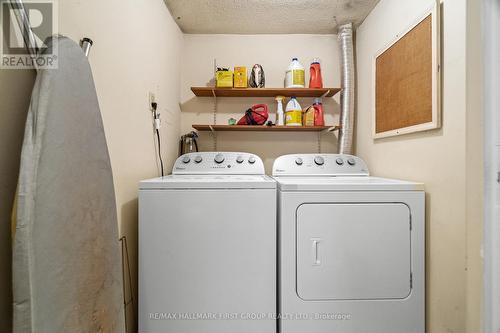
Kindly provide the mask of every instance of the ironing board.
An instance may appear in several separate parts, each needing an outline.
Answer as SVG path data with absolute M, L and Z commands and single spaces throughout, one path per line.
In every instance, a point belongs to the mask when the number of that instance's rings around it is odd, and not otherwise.
M 80 47 L 70 39 L 63 37 L 54 37 L 46 42 L 50 50 L 57 42 L 59 52 L 57 69 L 39 71 L 33 90 L 22 150 L 16 212 L 17 212 L 13 253 L 13 324 L 14 332 L 125 332 L 121 262 L 115 200 L 112 173 L 102 121 L 90 66 Z

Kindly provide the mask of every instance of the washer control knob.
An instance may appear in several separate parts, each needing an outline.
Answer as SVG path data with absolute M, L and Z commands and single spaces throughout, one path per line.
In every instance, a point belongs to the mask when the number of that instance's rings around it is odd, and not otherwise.
M 201 156 L 197 155 L 199 156 L 196 156 L 194 160 L 197 164 L 202 162 L 202 160 L 203 160 Z
M 355 159 L 353 158 L 349 158 L 347 161 L 349 165 L 354 166 L 356 163 Z
M 185 156 L 182 158 L 182 162 L 185 164 L 189 163 L 191 160 L 189 156 Z
M 225 158 L 222 154 L 218 154 L 214 157 L 214 161 L 218 164 L 222 164 L 220 163 L 224 162 Z
M 244 162 L 244 160 L 242 156 L 238 156 L 236 160 L 237 163 L 240 164 Z
M 248 161 L 250 164 L 254 164 L 256 161 L 255 157 L 254 156 L 250 156 L 252 157 L 249 157 Z
M 300 166 L 301 165 L 303 164 L 303 159 L 299 157 L 299 159 L 298 157 L 295 161 L 296 164 Z
M 336 163 L 340 166 L 344 164 L 344 162 L 342 158 L 337 158 L 336 161 Z
M 319 167 L 320 166 L 324 164 L 324 158 L 320 156 L 316 156 L 314 159 L 315 165 L 316 163 Z

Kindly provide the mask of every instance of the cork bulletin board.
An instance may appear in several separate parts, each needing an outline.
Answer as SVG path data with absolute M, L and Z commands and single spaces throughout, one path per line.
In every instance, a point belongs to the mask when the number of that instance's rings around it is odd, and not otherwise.
M 441 127 L 440 95 L 439 8 L 437 1 L 426 12 L 408 27 L 406 31 L 398 35 L 384 49 L 377 53 L 373 60 L 374 76 L 374 107 L 373 132 L 374 138 L 380 138 L 434 129 Z

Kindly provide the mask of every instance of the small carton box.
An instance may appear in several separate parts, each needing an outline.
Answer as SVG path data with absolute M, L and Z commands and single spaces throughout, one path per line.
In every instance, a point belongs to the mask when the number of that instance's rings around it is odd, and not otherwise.
M 315 110 L 314 106 L 309 106 L 308 108 L 303 110 L 303 126 L 314 126 L 315 116 Z
M 233 72 L 231 71 L 217 71 L 216 74 L 216 87 L 227 87 L 232 88 L 233 86 Z
M 248 84 L 247 77 L 247 71 L 246 67 L 242 66 L 238 67 L 234 67 L 234 87 L 237 88 L 247 88 L 247 82 Z

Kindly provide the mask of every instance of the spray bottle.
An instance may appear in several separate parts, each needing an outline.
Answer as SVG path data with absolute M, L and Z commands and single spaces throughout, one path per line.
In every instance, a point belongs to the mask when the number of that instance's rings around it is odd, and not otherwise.
M 284 114 L 283 105 L 282 103 L 285 98 L 284 96 L 276 96 L 275 99 L 277 103 L 277 107 L 275 123 L 278 126 L 283 126 L 284 124 Z

